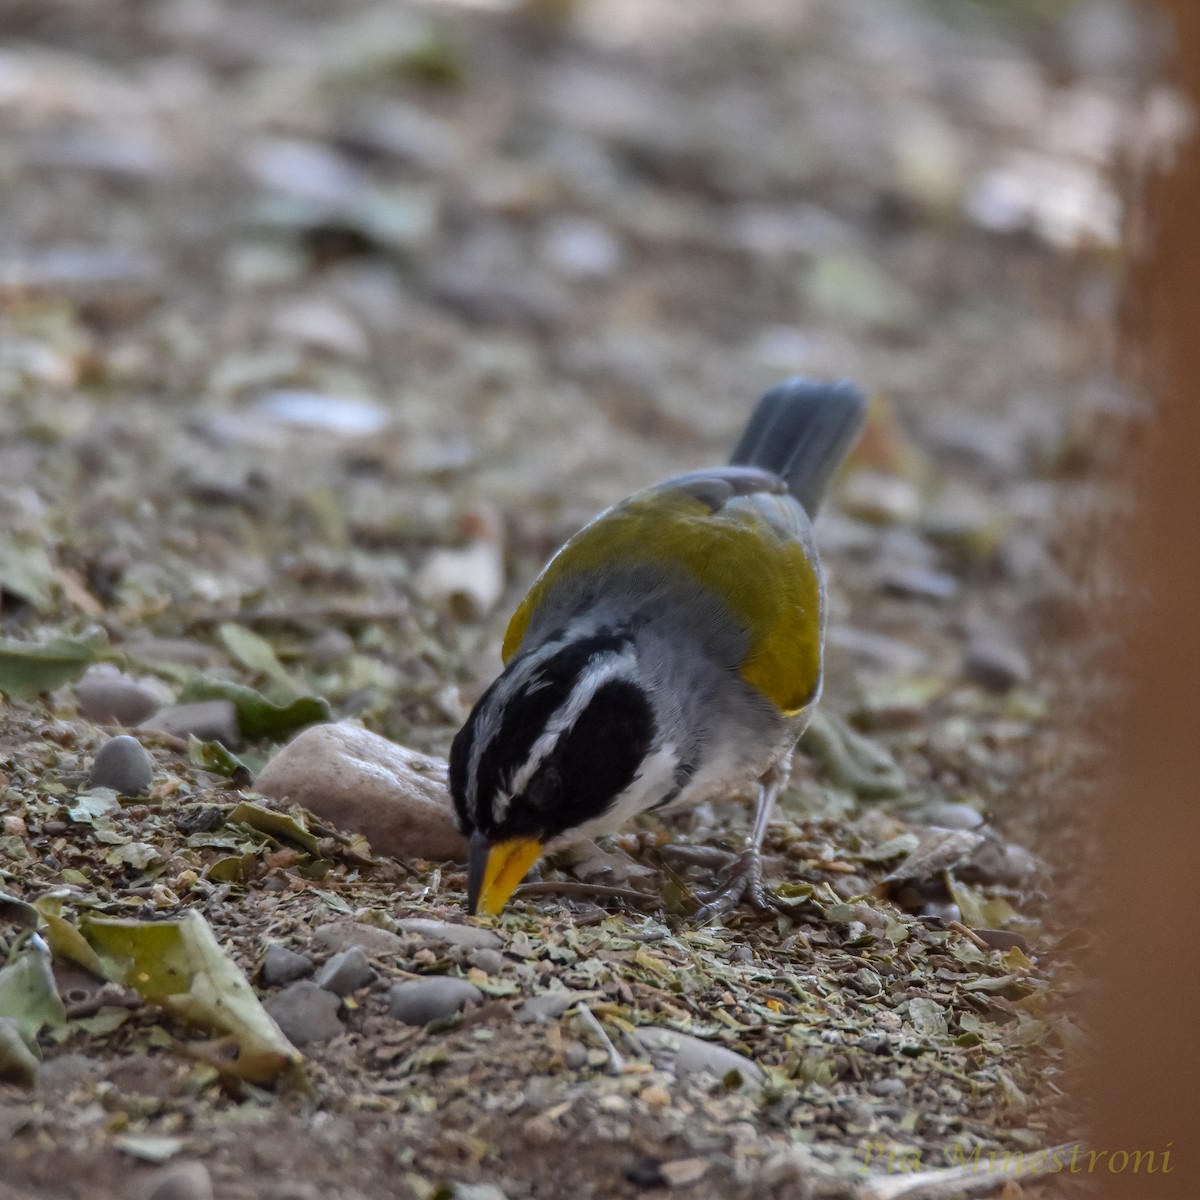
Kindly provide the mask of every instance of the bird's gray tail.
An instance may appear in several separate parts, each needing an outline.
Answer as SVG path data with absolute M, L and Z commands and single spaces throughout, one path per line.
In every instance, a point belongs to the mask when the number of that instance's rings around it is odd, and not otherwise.
M 847 381 L 824 382 L 797 376 L 777 384 L 763 395 L 730 459 L 730 464 L 756 466 L 775 472 L 787 482 L 790 492 L 812 517 L 816 515 L 834 473 L 855 440 L 866 416 L 866 400 L 859 389 Z

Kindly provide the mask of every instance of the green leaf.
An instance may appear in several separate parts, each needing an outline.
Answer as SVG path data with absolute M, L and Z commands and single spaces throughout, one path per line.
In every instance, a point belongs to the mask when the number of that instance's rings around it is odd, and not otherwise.
M 89 792 L 81 793 L 67 809 L 67 814 L 72 822 L 95 825 L 99 819 L 119 811 L 120 805 L 116 794 L 112 789 L 101 788 Z
M 0 1082 L 13 1083 L 26 1087 L 32 1087 L 38 1082 L 39 1060 L 21 1034 L 16 1021 L 11 1018 L 0 1017 Z
M 0 1016 L 14 1019 L 22 1038 L 31 1046 L 41 1029 L 63 1024 L 66 1019 L 65 1009 L 57 991 L 50 963 L 50 954 L 42 942 L 42 948 L 28 944 L 15 960 L 0 970 Z
M 332 713 L 328 704 L 323 698 L 308 696 L 299 697 L 285 705 L 275 705 L 254 689 L 233 682 L 197 677 L 190 681 L 179 697 L 179 704 L 212 699 L 229 699 L 236 707 L 242 733 L 249 740 L 267 739 L 281 741 L 295 731 L 309 725 L 332 721 Z
M 291 815 L 278 812 L 257 804 L 242 801 L 231 811 L 227 818 L 229 824 L 243 823 L 260 832 L 277 839 L 289 841 L 301 847 L 316 858 L 320 856 L 320 848 L 318 840 L 308 829 L 301 819 Z
M 10 536 L 0 537 L 0 588 L 20 598 L 40 612 L 51 609 L 56 583 L 55 570 L 46 547 L 39 543 L 18 541 Z
M 73 1020 L 67 1026 L 68 1030 L 78 1030 L 85 1033 L 90 1037 L 98 1038 L 107 1036 L 121 1027 L 128 1021 L 132 1014 L 131 1009 L 115 1006 L 103 1006 L 94 1015 Z
M 218 883 L 243 884 L 249 881 L 254 875 L 257 865 L 257 857 L 256 852 L 251 851 L 238 855 L 225 856 L 212 862 L 204 873 L 209 880 Z
M 119 1150 L 142 1161 L 156 1165 L 161 1165 L 182 1152 L 186 1145 L 185 1139 L 176 1136 L 146 1133 L 129 1133 L 117 1135 L 113 1139 L 113 1145 Z
M 232 778 L 242 777 L 247 785 L 254 776 L 248 764 L 218 741 L 203 742 L 193 736 L 189 740 L 189 758 L 193 764 L 213 773 Z
M 261 636 L 244 626 L 231 622 L 226 622 L 219 627 L 218 633 L 233 658 L 250 670 L 265 675 L 292 696 L 299 690 L 280 662 L 273 647 Z
M 40 923 L 39 913 L 36 907 L 4 891 L 0 891 L 0 919 L 16 925 L 20 928 L 28 930 L 36 930 Z
M 268 1082 L 303 1059 L 259 1002 L 245 976 L 221 948 L 203 915 L 192 909 L 176 920 L 159 922 L 89 916 L 81 924 L 81 930 L 105 966 L 108 978 L 137 989 L 143 997 L 184 1021 L 202 1029 L 232 1037 L 239 1050 L 233 1061 L 215 1052 L 209 1060 L 216 1068 L 254 1082 Z
M 107 641 L 101 632 L 79 638 L 56 638 L 44 643 L 33 643 L 0 638 L 0 690 L 13 697 L 30 698 L 52 690 L 79 677 L 87 667 L 101 658 Z
M 34 907 L 46 925 L 44 934 L 54 957 L 74 962 L 102 979 L 105 975 L 104 968 L 95 952 L 79 932 L 61 913 L 64 898 L 55 896 L 42 896 L 36 902 Z

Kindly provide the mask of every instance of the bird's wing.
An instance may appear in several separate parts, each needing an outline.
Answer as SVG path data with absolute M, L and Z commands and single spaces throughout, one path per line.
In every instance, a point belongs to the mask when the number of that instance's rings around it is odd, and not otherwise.
M 631 497 L 604 512 L 572 537 L 544 569 L 514 614 L 504 640 L 503 655 L 506 662 L 519 650 L 537 610 L 565 585 L 586 575 L 602 588 L 605 573 L 640 567 L 647 578 L 682 578 L 714 595 L 746 632 L 749 652 L 741 668 L 742 676 L 786 713 L 798 712 L 813 700 L 820 685 L 823 612 L 823 585 L 808 518 L 777 475 L 754 467 L 723 467 L 676 477 Z

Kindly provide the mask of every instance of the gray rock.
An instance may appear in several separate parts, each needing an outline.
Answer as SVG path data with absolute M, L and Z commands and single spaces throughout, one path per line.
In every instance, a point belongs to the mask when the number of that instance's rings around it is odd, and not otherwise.
M 341 951 L 357 945 L 372 955 L 398 955 L 404 953 L 406 948 L 405 940 L 396 933 L 374 926 L 352 921 L 339 921 L 321 925 L 314 932 L 315 940 L 328 950 Z
M 580 1000 L 585 998 L 585 994 L 574 991 L 552 991 L 532 996 L 526 999 L 519 1009 L 518 1020 L 526 1023 L 530 1022 L 543 1023 L 555 1020 Z
M 452 1187 L 452 1194 L 453 1200 L 509 1200 L 506 1194 L 498 1185 L 491 1183 L 455 1183 Z
M 564 276 L 571 279 L 605 278 L 614 274 L 621 266 L 622 256 L 620 244 L 609 230 L 598 222 L 577 218 L 560 218 L 551 222 L 542 239 L 541 252 L 549 263 Z
M 266 1002 L 266 1009 L 290 1041 L 297 1046 L 330 1040 L 342 1033 L 343 1027 L 337 1015 L 340 1008 L 340 998 L 310 981 L 300 981 L 292 984 Z
M 88 720 L 98 724 L 116 724 L 133 727 L 159 710 L 162 703 L 158 695 L 129 676 L 119 672 L 93 668 L 74 686 L 74 694 L 81 714 Z
M 692 1074 L 709 1073 L 723 1079 L 734 1071 L 738 1072 L 744 1081 L 760 1086 L 765 1080 L 765 1072 L 752 1060 L 736 1052 L 719 1045 L 707 1042 L 695 1037 L 657 1026 L 643 1026 L 636 1030 L 635 1037 L 654 1057 L 662 1060 L 664 1066 L 681 1076 Z
M 340 828 L 364 833 L 375 852 L 403 859 L 465 860 L 465 847 L 450 800 L 446 780 L 446 762 L 412 751 L 347 721 L 307 728 L 278 752 L 256 777 L 255 786 L 261 794 L 299 804 Z
M 284 985 L 313 973 L 315 963 L 307 956 L 282 945 L 275 943 L 268 946 L 259 971 L 259 982 L 266 987 L 274 987 Z
M 314 638 L 308 647 L 307 658 L 315 665 L 321 667 L 335 667 L 349 660 L 355 649 L 355 642 L 344 630 L 330 627 Z
M 479 1003 L 484 999 L 480 990 L 464 979 L 446 976 L 432 976 L 394 984 L 389 993 L 390 1012 L 393 1017 L 409 1025 L 422 1025 L 454 1015 L 468 1003 Z
M 906 1092 L 907 1086 L 902 1079 L 894 1077 L 887 1077 L 876 1080 L 873 1084 L 871 1090 L 876 1096 L 886 1097 L 899 1096 Z
M 978 635 L 969 642 L 964 659 L 964 671 L 967 677 L 988 690 L 999 693 L 1029 682 L 1032 673 L 1028 659 L 1017 646 L 990 635 Z
M 173 706 L 161 710 L 140 724 L 139 728 L 148 729 L 185 739 L 190 735 L 202 741 L 217 741 L 230 748 L 241 746 L 242 737 L 235 704 L 230 700 L 217 699 Z
M 505 966 L 505 958 L 498 950 L 487 948 L 481 948 L 470 953 L 467 960 L 469 965 L 483 971 L 489 976 L 498 974 Z
M 331 957 L 323 966 L 316 977 L 317 985 L 339 996 L 344 996 L 368 984 L 374 977 L 374 972 L 363 949 L 358 946 L 352 946 Z
M 1004 845 L 989 841 L 979 847 L 970 861 L 971 872 L 987 883 L 1018 884 L 1034 874 L 1038 868 L 1038 862 L 1034 855 L 1023 847 L 1013 844 Z
M 933 918 L 948 923 L 954 921 L 961 921 L 962 914 L 958 905 L 951 901 L 940 902 L 931 900 L 920 909 L 919 915 L 926 918 Z
M 398 927 L 403 933 L 420 935 L 426 941 L 442 942 L 452 945 L 483 949 L 499 949 L 503 944 L 502 939 L 492 931 L 472 926 L 424 918 L 405 918 L 396 922 Z
M 119 735 L 104 743 L 98 751 L 89 775 L 89 782 L 92 787 L 107 787 L 122 795 L 138 795 L 149 791 L 153 781 L 153 768 L 148 753 L 136 739 L 128 735 Z
M 214 1193 L 211 1177 L 205 1165 L 197 1160 L 180 1160 L 171 1163 L 160 1170 L 152 1177 L 144 1194 L 147 1200 L 213 1200 Z
M 924 824 L 941 828 L 972 830 L 983 824 L 983 817 L 976 809 L 967 804 L 942 801 L 935 801 L 926 805 L 920 810 L 919 817 Z

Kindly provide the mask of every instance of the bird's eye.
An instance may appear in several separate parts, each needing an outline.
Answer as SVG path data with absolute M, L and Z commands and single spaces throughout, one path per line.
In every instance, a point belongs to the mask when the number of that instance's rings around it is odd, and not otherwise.
M 558 768 L 552 764 L 546 764 L 537 772 L 524 791 L 524 798 L 527 804 L 541 811 L 553 809 L 558 802 L 562 791 L 562 779 Z

